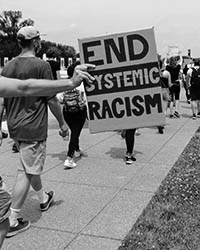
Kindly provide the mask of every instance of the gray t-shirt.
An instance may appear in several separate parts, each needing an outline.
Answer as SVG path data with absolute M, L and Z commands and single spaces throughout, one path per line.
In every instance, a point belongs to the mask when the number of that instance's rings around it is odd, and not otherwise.
M 6 110 L 7 117 L 7 121 L 10 137 L 19 141 L 41 141 L 46 140 L 47 136 L 48 115 L 48 111 L 47 104 L 49 97 L 36 97 L 27 97 L 5 98 L 4 102 Z M 48 63 L 36 57 L 17 57 L 11 61 L 2 69 L 1 75 L 6 77 L 20 79 L 52 79 L 51 69 Z

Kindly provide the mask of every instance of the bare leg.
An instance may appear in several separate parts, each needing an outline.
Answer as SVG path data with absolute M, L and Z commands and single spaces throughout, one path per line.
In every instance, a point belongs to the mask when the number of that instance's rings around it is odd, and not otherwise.
M 173 115 L 173 108 L 174 110 L 173 105 L 173 101 L 171 101 L 170 104 L 170 115 Z
M 179 112 L 179 100 L 175 100 L 175 111 L 178 112 Z
M 21 209 L 27 196 L 30 186 L 30 182 L 29 175 L 22 171 L 18 171 L 17 177 L 15 185 L 13 189 L 12 198 L 12 203 L 11 207 L 15 209 Z
M 192 113 L 195 114 L 196 114 L 196 101 L 191 101 L 191 105 Z
M 38 191 L 42 189 L 42 183 L 40 175 L 32 175 L 31 178 L 31 184 L 32 188 L 36 191 Z
M 197 100 L 197 113 L 199 113 L 200 111 L 200 100 Z

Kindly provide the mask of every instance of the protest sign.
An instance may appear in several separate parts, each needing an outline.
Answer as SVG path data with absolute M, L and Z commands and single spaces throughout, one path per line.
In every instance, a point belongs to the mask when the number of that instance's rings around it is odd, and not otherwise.
M 176 45 L 170 45 L 169 47 L 168 45 L 168 50 L 167 55 L 168 59 L 170 57 L 180 56 L 181 54 L 181 52 L 178 46 Z
M 162 97 L 160 83 L 160 77 L 154 32 L 153 28 L 117 34 L 113 34 L 91 38 L 79 39 L 80 57 L 82 63 L 91 63 L 96 65 L 96 69 L 90 72 L 95 78 L 95 84 L 85 86 L 88 104 L 88 110 L 89 126 L 90 132 L 112 131 L 114 130 L 135 128 L 161 125 L 165 124 L 165 118 L 162 105 Z

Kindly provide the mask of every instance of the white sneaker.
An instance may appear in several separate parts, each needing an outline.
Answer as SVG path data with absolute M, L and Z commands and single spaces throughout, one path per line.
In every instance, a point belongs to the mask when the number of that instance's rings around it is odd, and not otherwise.
M 74 168 L 78 165 L 74 162 L 73 158 L 67 157 L 67 158 L 64 163 L 64 167 L 69 168 Z
M 86 157 L 88 156 L 87 153 L 81 150 L 77 151 L 76 152 L 75 150 L 74 155 L 75 158 Z

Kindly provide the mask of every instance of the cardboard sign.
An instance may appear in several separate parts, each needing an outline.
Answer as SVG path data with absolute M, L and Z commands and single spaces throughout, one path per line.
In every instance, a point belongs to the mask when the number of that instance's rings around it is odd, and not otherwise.
M 168 57 L 180 56 L 181 52 L 178 46 L 174 45 L 175 46 L 168 46 L 168 47 L 167 57 L 170 58 Z
M 145 127 L 152 126 L 156 126 L 165 124 L 165 117 L 163 112 L 159 70 L 157 53 L 154 35 L 154 31 L 152 28 L 137 31 L 117 34 L 112 34 L 104 36 L 84 39 L 79 39 L 80 57 L 82 63 L 90 63 L 96 65 L 95 71 L 90 72 L 95 78 L 95 83 L 90 86 L 85 86 L 88 104 L 89 129 L 92 133 L 96 132 Z

